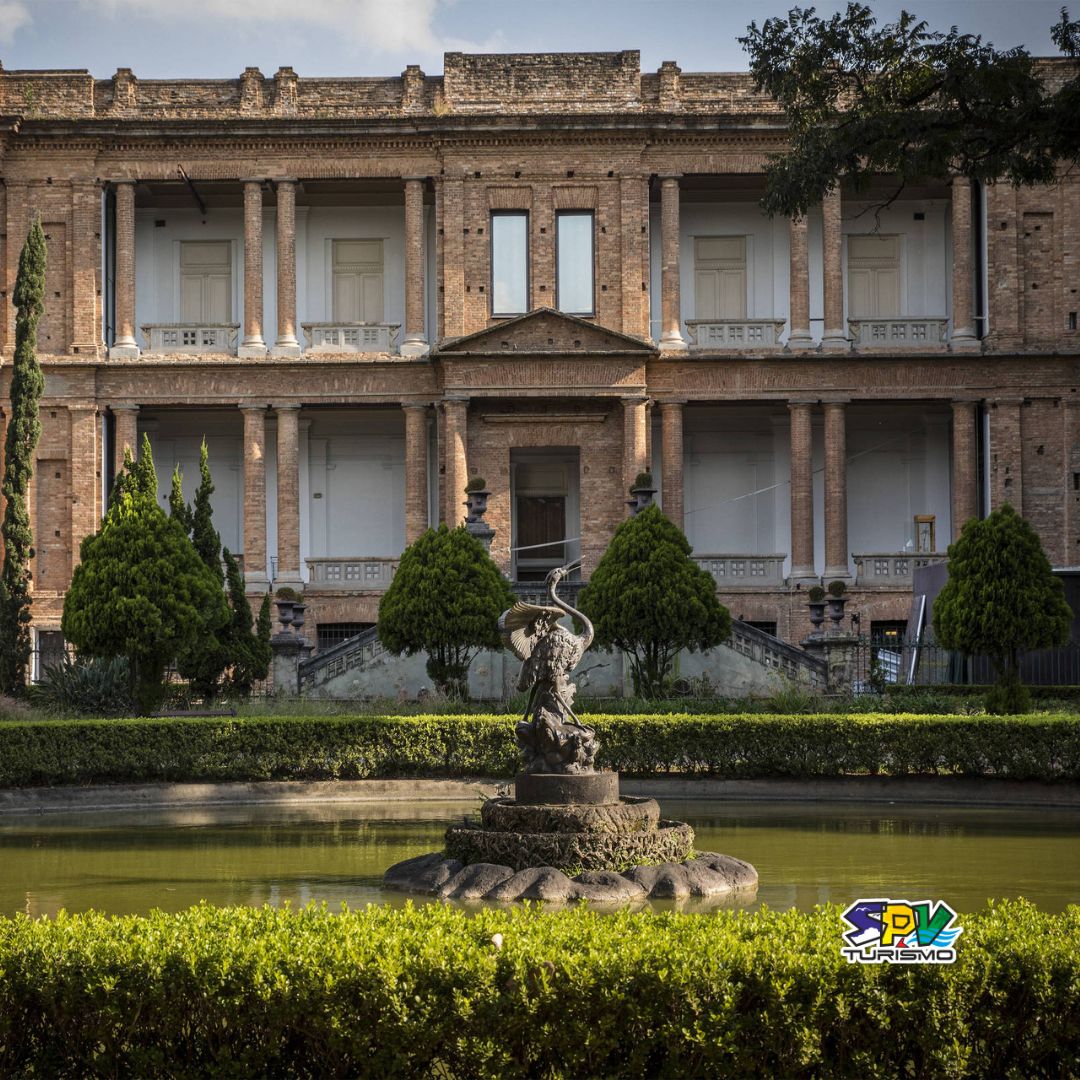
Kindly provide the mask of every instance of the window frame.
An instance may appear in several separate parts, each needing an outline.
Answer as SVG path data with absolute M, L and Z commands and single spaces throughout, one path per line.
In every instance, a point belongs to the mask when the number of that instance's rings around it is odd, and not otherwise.
M 596 257 L 597 253 L 596 234 L 596 209 L 564 208 L 555 211 L 555 309 L 562 313 L 582 318 L 594 318 L 596 314 Z M 591 307 L 588 311 L 568 311 L 562 307 L 559 291 L 560 267 L 560 253 L 559 249 L 560 221 L 564 216 L 573 216 L 588 217 L 590 221 L 590 237 L 591 257 L 589 262 Z
M 505 319 L 518 317 L 527 313 L 531 308 L 531 217 L 529 209 L 490 209 L 489 214 L 489 310 L 491 319 Z M 525 305 L 523 311 L 497 311 L 495 305 L 496 292 L 495 283 L 495 221 L 496 217 L 523 217 L 525 224 L 524 280 L 524 291 Z

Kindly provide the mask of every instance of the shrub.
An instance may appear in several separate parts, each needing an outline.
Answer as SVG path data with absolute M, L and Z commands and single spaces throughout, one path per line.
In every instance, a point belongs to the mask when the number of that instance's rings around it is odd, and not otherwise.
M 41 680 L 28 690 L 32 704 L 54 713 L 96 716 L 120 716 L 129 714 L 134 704 L 130 692 L 130 672 L 127 658 L 121 657 L 75 662 L 65 656 L 61 664 L 47 667 Z
M 847 591 L 847 586 L 842 580 L 834 580 L 828 584 L 827 589 L 829 596 L 838 599 L 844 596 Z
M 6 1076 L 439 1076 L 476 1078 L 781 1076 L 788 1077 L 1070 1077 L 1080 1052 L 1080 906 L 1052 915 L 1018 900 L 962 916 L 956 963 L 945 966 L 852 965 L 842 958 L 840 909 L 700 915 L 622 912 L 604 916 L 583 907 L 551 914 L 531 907 L 468 913 L 445 905 L 348 911 L 197 907 L 181 913 L 107 918 L 95 913 L 34 921 L 21 914 L 0 923 L 0 1073 Z
M 277 589 L 274 595 L 276 599 L 284 601 L 295 602 L 300 602 L 302 598 L 298 592 L 290 587 L 284 586 Z
M 1035 530 L 1006 503 L 984 520 L 970 519 L 964 526 L 959 539 L 949 546 L 949 577 L 934 603 L 933 624 L 938 643 L 967 655 L 984 654 L 991 659 L 998 677 L 997 691 L 987 697 L 987 708 L 998 713 L 1023 711 L 1031 702 L 1020 686 L 1019 661 L 1021 652 L 1068 643 L 1072 614 L 1064 598 L 1063 584 L 1053 573 Z
M 138 463 L 126 458 L 125 469 L 115 484 L 110 507 L 99 532 L 82 540 L 79 562 L 64 600 L 62 626 L 65 638 L 75 646 L 81 657 L 129 658 L 133 695 L 141 711 L 152 711 L 162 698 L 165 667 L 200 637 L 218 632 L 230 615 L 220 583 L 202 561 L 178 520 L 168 518 L 157 503 L 157 484 L 149 439 L 145 437 Z
M 468 697 L 468 670 L 473 658 L 480 649 L 502 650 L 497 624 L 500 614 L 515 602 L 515 596 L 482 544 L 462 527 L 448 529 L 444 523 L 437 530 L 429 529 L 404 551 L 392 583 L 380 602 L 377 627 L 380 640 L 391 653 L 411 655 L 424 651 L 428 656 L 427 672 L 441 692 L 462 700 Z
M 469 479 L 466 485 L 465 490 L 466 494 L 485 490 L 486 482 L 484 478 L 477 476 Z
M 808 591 L 808 600 L 813 603 L 818 603 L 824 601 L 826 597 L 826 590 L 819 585 L 813 585 Z
M 519 766 L 512 716 L 454 715 L 361 717 L 332 716 L 13 721 L 0 725 L 0 787 L 113 782 L 346 779 L 390 777 L 512 777 Z M 1074 715 L 1019 718 L 871 714 L 859 717 L 819 715 L 683 715 L 663 716 L 588 716 L 600 739 L 599 765 L 633 776 L 675 775 L 729 779 L 776 778 L 808 779 L 861 775 L 953 775 L 1065 782 L 1080 780 L 1080 723 Z
M 652 474 L 648 472 L 640 472 L 635 478 L 630 490 L 631 493 L 638 489 L 643 489 L 647 490 L 653 488 L 654 482 Z
M 704 650 L 720 644 L 730 636 L 731 622 L 729 611 L 717 599 L 714 579 L 691 559 L 691 546 L 682 531 L 653 504 L 620 524 L 579 600 L 582 612 L 594 623 L 597 648 L 618 650 L 628 657 L 636 693 L 646 697 L 661 696 L 678 652 Z

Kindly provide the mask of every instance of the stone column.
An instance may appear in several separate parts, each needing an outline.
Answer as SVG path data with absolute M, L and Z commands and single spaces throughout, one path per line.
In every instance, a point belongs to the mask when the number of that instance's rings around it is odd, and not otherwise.
M 685 402 L 680 400 L 665 400 L 660 403 L 662 431 L 662 496 L 664 512 L 680 529 L 684 529 L 684 497 L 683 474 L 684 443 L 683 432 L 683 411 Z
M 135 336 L 135 251 L 134 180 L 124 180 L 116 182 L 115 239 L 115 329 L 114 342 L 109 354 L 112 359 L 138 358 L 139 352 Z
M 300 570 L 299 446 L 299 403 L 280 403 L 273 406 L 277 417 L 277 548 L 278 558 L 276 584 L 301 589 L 302 585 Z
M 790 309 L 790 331 L 786 345 L 790 350 L 805 350 L 813 347 L 813 340 L 810 332 L 809 309 L 809 277 L 808 232 L 806 217 L 789 219 L 790 264 L 789 275 Z
M 244 196 L 244 336 L 238 351 L 239 357 L 261 357 L 266 355 L 266 346 L 263 337 L 263 294 L 262 179 L 243 180 Z
M 266 502 L 266 406 L 262 404 L 241 404 L 244 428 L 243 443 L 243 537 L 244 571 L 246 592 L 262 595 L 268 588 L 266 535 L 267 527 Z
M 468 480 L 467 471 L 467 420 L 468 398 L 446 398 L 443 404 L 444 412 L 445 496 L 444 519 L 451 529 L 465 522 L 465 488 Z
M 629 499 L 629 491 L 639 473 L 646 469 L 646 441 L 647 399 L 644 395 L 622 398 L 624 412 L 623 427 L 623 473 L 622 498 L 624 502 Z
M 277 337 L 273 351 L 274 356 L 300 356 L 301 347 L 296 335 L 296 236 L 295 219 L 296 181 L 292 179 L 278 179 L 276 183 L 277 208 L 276 212 L 277 284 Z
M 424 278 L 424 210 L 423 206 L 425 183 L 425 178 L 407 177 L 405 181 L 405 325 L 400 354 L 404 356 L 417 356 L 427 354 L 428 348 L 425 331 Z
M 681 333 L 680 269 L 679 260 L 680 210 L 679 176 L 663 176 L 661 180 L 661 248 L 662 262 L 661 295 L 662 330 L 659 347 L 662 352 L 686 350 L 687 344 Z
M 113 459 L 114 477 L 119 476 L 124 467 L 125 451 L 130 450 L 132 457 L 138 458 L 137 422 L 139 409 L 138 404 L 122 403 L 114 403 L 111 407 L 114 418 L 113 445 Z
M 845 401 L 830 401 L 824 403 L 825 435 L 825 494 L 824 505 L 825 527 L 825 577 L 828 581 L 849 579 L 846 485 L 846 432 Z
M 70 439 L 70 473 L 71 495 L 70 511 L 71 571 L 80 563 L 80 541 L 96 531 L 100 520 L 98 493 L 100 489 L 99 423 L 96 405 L 90 404 L 69 407 Z
M 812 401 L 790 401 L 788 405 L 790 416 L 791 438 L 790 459 L 791 513 L 791 582 L 816 582 L 814 551 L 812 447 Z
M 967 178 L 958 176 L 953 179 L 951 224 L 953 259 L 952 289 L 953 295 L 953 313 L 950 345 L 953 350 L 971 350 L 981 348 L 975 333 L 973 315 L 973 271 L 971 213 L 971 182 Z
M 978 514 L 977 469 L 977 416 L 976 403 L 972 401 L 952 401 L 952 539 L 957 539 L 965 522 Z
M 405 545 L 413 543 L 429 526 L 428 473 L 428 413 L 426 403 L 407 403 L 403 406 L 405 417 Z
M 842 264 L 841 191 L 838 183 L 823 199 L 823 249 L 824 327 L 822 348 L 829 350 L 845 350 L 850 347 L 844 321 L 844 297 Z

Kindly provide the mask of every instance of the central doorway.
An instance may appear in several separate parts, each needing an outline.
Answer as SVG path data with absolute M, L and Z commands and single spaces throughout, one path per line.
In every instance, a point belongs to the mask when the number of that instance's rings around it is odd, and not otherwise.
M 512 539 L 513 580 L 528 582 L 543 580 L 551 569 L 580 558 L 579 453 L 577 448 L 552 448 L 548 449 L 511 449 Z

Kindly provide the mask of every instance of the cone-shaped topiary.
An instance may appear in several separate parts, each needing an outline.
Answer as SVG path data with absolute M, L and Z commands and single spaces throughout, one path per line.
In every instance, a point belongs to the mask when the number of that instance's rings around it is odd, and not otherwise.
M 166 515 L 157 502 L 157 483 L 149 440 L 145 436 L 137 463 L 127 456 L 124 475 L 115 485 L 112 502 L 99 532 L 82 540 L 80 559 L 65 597 L 62 627 L 65 636 L 83 656 L 108 658 L 126 655 L 130 662 L 133 696 L 142 712 L 152 711 L 161 701 L 165 668 L 198 640 L 218 633 L 228 620 L 229 612 L 220 583 L 199 556 L 180 523 Z
M 464 701 L 468 692 L 468 669 L 478 650 L 502 648 L 496 624 L 501 613 L 514 604 L 515 596 L 482 545 L 462 527 L 448 529 L 444 523 L 436 530 L 429 529 L 404 551 L 392 584 L 381 600 L 378 617 L 378 636 L 385 647 L 396 655 L 427 652 L 427 672 L 440 691 Z
M 43 310 L 47 251 L 44 233 L 39 219 L 33 221 L 21 253 L 13 297 L 16 309 L 15 345 L 10 384 L 10 419 L 6 433 L 0 489 L 6 502 L 2 525 L 3 564 L 0 570 L 0 694 L 14 695 L 24 691 L 31 650 L 30 627 L 30 560 L 33 555 L 33 539 L 27 496 L 33 471 L 34 455 L 41 431 L 37 402 L 44 390 L 44 377 L 36 356 L 37 326 Z
M 1030 699 L 1019 680 L 1019 657 L 1025 651 L 1067 644 L 1073 615 L 1064 598 L 1062 582 L 1055 577 L 1035 530 L 1006 503 L 983 520 L 971 519 L 964 526 L 959 538 L 948 547 L 948 579 L 933 605 L 933 626 L 938 643 L 969 655 L 982 654 L 992 659 L 999 681 L 987 702 L 994 712 L 1023 712 Z
M 636 692 L 647 697 L 660 697 L 679 651 L 705 649 L 721 644 L 731 634 L 730 612 L 717 600 L 714 580 L 691 559 L 691 546 L 682 531 L 653 504 L 621 524 L 581 595 L 580 608 L 595 623 L 595 645 L 605 649 L 618 649 L 629 657 Z

